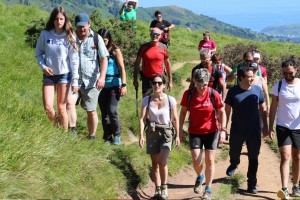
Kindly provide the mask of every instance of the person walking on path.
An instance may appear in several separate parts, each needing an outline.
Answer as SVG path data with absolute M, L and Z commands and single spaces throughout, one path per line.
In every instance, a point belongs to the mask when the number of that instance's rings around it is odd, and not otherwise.
M 213 52 L 215 52 L 217 47 L 216 43 L 210 38 L 210 34 L 209 31 L 205 31 L 203 34 L 203 39 L 199 42 L 198 47 L 198 51 L 199 51 L 204 48 L 209 49 L 211 53 L 210 57 L 211 56 L 213 55 Z
M 145 140 L 143 135 L 144 129 L 146 133 L 146 140 L 147 154 L 150 154 L 152 163 L 152 173 L 155 186 L 156 187 L 155 192 L 154 199 L 168 199 L 167 181 L 168 175 L 168 168 L 167 163 L 169 155 L 172 145 L 173 137 L 175 137 L 176 147 L 180 146 L 179 130 L 179 126 L 177 114 L 176 102 L 175 98 L 168 95 L 163 92 L 163 91 L 166 86 L 166 81 L 164 75 L 155 75 L 152 82 L 153 94 L 143 98 L 142 103 L 141 109 L 140 124 L 140 134 L 139 143 L 140 147 L 144 147 Z M 175 135 L 172 134 L 172 129 L 175 129 Z
M 271 91 L 272 97 L 272 101 L 270 111 L 270 115 L 269 134 L 272 140 L 274 137 L 274 123 L 276 114 L 277 112 L 276 130 L 278 145 L 280 152 L 281 161 L 280 164 L 280 169 L 282 189 L 278 191 L 277 196 L 282 199 L 289 199 L 288 184 L 290 172 L 290 159 L 292 159 L 292 177 L 293 187 L 291 196 L 296 197 L 300 197 L 299 183 L 300 169 L 300 96 L 300 79 L 296 77 L 297 69 L 295 61 L 291 60 L 287 60 L 282 63 L 282 73 L 285 78 L 281 80 L 274 85 Z
M 125 96 L 127 91 L 126 82 L 126 75 L 125 68 L 121 51 L 119 47 L 115 43 L 114 45 L 113 39 L 109 30 L 103 28 L 98 31 L 98 34 L 102 37 L 107 48 L 110 56 L 108 58 L 108 66 L 106 74 L 105 83 L 104 87 L 101 91 L 98 99 L 98 103 L 102 114 L 102 124 L 104 135 L 103 133 L 103 138 L 106 143 L 110 144 L 121 145 L 121 134 L 122 130 L 119 116 L 117 111 L 120 99 L 120 97 Z
M 227 76 L 227 81 L 230 82 L 234 80 L 235 78 L 236 80 L 236 84 L 239 84 L 239 80 L 237 78 L 237 70 L 240 68 L 249 66 L 250 63 L 253 62 L 254 58 L 253 60 L 253 53 L 252 51 L 248 51 L 243 54 L 243 62 L 239 63 L 238 65 L 233 67 L 231 73 L 230 72 Z M 259 76 L 263 76 L 262 75 L 260 68 L 259 68 L 257 72 L 258 77 Z
M 175 25 L 166 20 L 163 20 L 162 15 L 162 14 L 158 9 L 154 14 L 156 19 L 151 22 L 150 27 L 150 31 L 154 28 L 156 27 L 160 29 L 160 30 L 164 32 L 162 32 L 162 36 L 160 40 L 160 42 L 168 46 L 168 45 L 170 41 L 169 31 L 175 27 Z
M 253 61 L 257 63 L 259 66 L 262 76 L 265 80 L 266 84 L 267 82 L 267 71 L 265 67 L 261 65 L 260 64 L 261 59 L 261 55 L 260 51 L 256 49 L 256 50 L 253 51 Z
M 72 27 L 65 10 L 61 7 L 56 7 L 51 13 L 49 20 L 46 24 L 46 28 L 41 33 L 37 41 L 36 50 L 36 59 L 43 72 L 43 100 L 44 108 L 49 119 L 56 125 L 58 118 L 61 126 L 64 130 L 68 130 L 68 115 L 66 109 L 67 98 L 71 82 L 71 89 L 72 93 L 78 93 L 78 69 L 79 61 L 76 42 Z M 53 106 L 55 91 L 57 91 L 57 102 L 58 116 L 57 115 Z
M 258 192 L 256 188 L 257 180 L 258 158 L 261 145 L 261 130 L 260 117 L 261 117 L 264 125 L 262 130 L 265 137 L 268 133 L 267 118 L 267 113 L 263 92 L 259 86 L 253 85 L 254 75 L 254 69 L 251 67 L 242 67 L 237 70 L 237 75 L 240 82 L 239 84 L 229 89 L 225 101 L 225 108 L 227 119 L 227 123 L 228 125 L 230 115 L 232 109 L 232 114 L 229 145 L 230 147 L 229 153 L 230 157 L 230 165 L 226 171 L 227 176 L 232 176 L 235 172 L 240 162 L 240 157 L 243 144 L 245 141 L 247 147 L 249 163 L 247 172 L 248 184 L 247 192 L 254 194 Z
M 104 86 L 107 68 L 108 63 L 107 58 L 109 54 L 103 40 L 101 36 L 94 32 L 90 29 L 90 25 L 91 25 L 89 16 L 85 13 L 80 13 L 75 17 L 75 21 L 77 40 L 77 44 L 79 47 L 79 57 L 80 61 L 79 72 L 79 78 L 80 92 L 82 96 L 80 103 L 82 108 L 87 111 L 88 139 L 94 140 L 96 136 L 96 132 L 98 124 L 98 116 L 96 111 L 99 93 Z M 94 36 L 97 37 L 98 43 L 99 44 L 95 44 Z
M 188 110 L 190 114 L 188 131 L 189 135 L 189 140 L 193 164 L 193 166 L 197 176 L 194 188 L 194 192 L 198 194 L 201 192 L 203 180 L 202 169 L 202 151 L 205 151 L 205 161 L 206 169 L 205 167 L 206 186 L 203 194 L 202 199 L 211 200 L 211 187 L 214 176 L 215 168 L 214 161 L 215 163 L 215 154 L 218 144 L 224 142 L 226 135 L 225 130 L 226 117 L 221 97 L 218 92 L 208 86 L 210 75 L 209 71 L 205 68 L 195 69 L 193 76 L 193 82 L 195 83 L 195 87 L 187 90 L 184 93 L 181 102 L 181 108 L 179 120 L 179 129 L 181 138 L 183 139 L 183 127 L 185 118 Z M 205 150 L 202 150 L 204 146 Z
M 216 90 L 221 94 L 222 94 L 222 98 L 225 99 L 226 90 L 225 81 L 223 78 L 223 76 L 219 68 L 213 64 L 210 58 L 210 51 L 207 49 L 201 49 L 199 53 L 200 53 L 200 59 L 201 63 L 197 65 L 192 69 L 191 78 L 191 83 L 189 87 L 189 88 L 193 88 L 195 85 L 196 84 L 192 81 L 193 79 L 193 74 L 196 69 L 205 68 L 209 71 L 210 75 L 210 79 L 208 85 L 210 87 L 211 87 Z
M 217 66 L 221 73 L 224 81 L 225 87 L 226 89 L 226 80 L 227 74 L 229 74 L 232 70 L 231 68 L 224 63 L 223 64 L 223 59 L 221 54 L 220 53 L 217 53 L 213 54 L 211 61 L 212 59 L 212 65 L 213 65 Z
M 136 89 L 139 85 L 138 80 L 138 75 L 140 71 L 140 65 L 142 61 L 142 69 L 140 74 L 142 81 L 142 93 L 144 97 L 152 93 L 152 88 L 151 84 L 153 77 L 157 75 L 157 74 L 164 75 L 165 71 L 166 71 L 168 78 L 167 88 L 172 91 L 172 74 L 168 51 L 165 45 L 159 42 L 161 35 L 161 30 L 158 28 L 153 28 L 150 32 L 151 41 L 146 43 L 141 46 L 137 54 L 137 57 L 134 66 L 134 77 L 133 84 Z

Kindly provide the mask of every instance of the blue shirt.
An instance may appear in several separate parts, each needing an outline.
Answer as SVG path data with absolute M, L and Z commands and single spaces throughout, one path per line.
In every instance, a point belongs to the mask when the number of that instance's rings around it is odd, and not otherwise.
M 252 135 L 261 133 L 260 124 L 260 120 L 259 105 L 265 101 L 262 89 L 258 86 L 254 85 L 253 84 L 249 90 L 245 90 L 240 87 L 240 85 L 237 85 L 231 88 L 230 88 L 225 99 L 225 103 L 232 107 L 232 122 L 231 127 L 230 134 L 235 134 Z
M 121 80 L 118 66 L 116 62 L 115 58 L 109 57 L 108 62 L 108 66 L 106 74 L 105 83 L 105 84 L 104 88 L 108 88 L 116 86 L 121 86 Z M 116 53 L 112 52 L 113 55 L 116 55 L 114 54 Z
M 100 75 L 99 60 L 97 60 L 97 51 L 96 46 L 95 46 L 93 37 L 94 33 L 91 29 L 90 32 L 88 36 L 81 42 L 80 42 L 78 38 L 76 40 L 79 47 L 80 48 L 79 53 L 79 85 L 84 84 L 84 85 L 86 89 L 95 87 L 96 85 L 97 79 L 98 79 Z M 99 59 L 102 59 L 108 56 L 109 56 L 109 54 L 102 38 L 99 34 L 98 37 L 98 47 L 99 47 L 98 51 Z

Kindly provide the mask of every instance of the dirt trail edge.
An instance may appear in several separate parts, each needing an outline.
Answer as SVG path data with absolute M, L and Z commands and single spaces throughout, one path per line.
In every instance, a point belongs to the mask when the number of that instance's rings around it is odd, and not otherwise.
M 246 181 L 240 188 L 237 194 L 232 194 L 231 199 L 265 199 L 269 200 L 274 199 L 278 199 L 276 194 L 281 185 L 280 180 L 279 165 L 280 161 L 278 157 L 269 147 L 263 140 L 262 142 L 259 159 L 258 175 L 257 173 L 258 180 L 257 184 L 258 194 L 252 194 L 246 193 L 247 185 Z M 191 165 L 182 169 L 175 175 L 168 178 L 168 185 L 169 199 L 201 199 L 202 194 L 194 194 L 193 188 L 196 175 Z M 215 162 L 215 174 L 212 189 L 212 199 L 214 199 L 214 193 L 217 193 L 220 183 L 226 183 L 227 177 L 225 173 L 227 168 L 229 165 L 229 158 L 226 159 L 228 160 Z M 150 178 L 148 184 L 144 187 L 138 189 L 130 194 L 121 194 L 118 199 L 150 199 L 154 194 L 155 187 Z M 242 174 L 246 177 L 248 165 L 247 149 L 245 145 L 242 151 L 241 162 L 236 172 Z M 191 62 L 177 63 L 173 65 L 176 70 L 182 67 L 187 63 L 197 63 L 200 61 L 195 61 Z M 185 88 L 190 84 L 184 81 Z M 217 150 L 217 154 L 220 153 L 221 150 Z

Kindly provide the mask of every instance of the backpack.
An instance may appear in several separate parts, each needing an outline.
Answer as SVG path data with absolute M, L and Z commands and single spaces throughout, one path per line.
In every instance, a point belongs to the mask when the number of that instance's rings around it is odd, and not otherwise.
M 170 35 L 169 30 L 167 31 L 163 31 L 161 41 L 163 43 L 167 45 L 165 46 L 169 46 L 170 44 Z

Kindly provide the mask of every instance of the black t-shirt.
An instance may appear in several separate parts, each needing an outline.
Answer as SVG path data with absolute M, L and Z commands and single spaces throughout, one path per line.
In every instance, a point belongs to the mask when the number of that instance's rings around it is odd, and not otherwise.
M 220 71 L 217 66 L 213 65 L 211 65 L 208 69 L 209 73 L 211 73 L 211 75 L 209 83 L 209 87 L 211 87 L 216 90 L 221 94 L 222 91 L 220 86 L 219 81 L 220 79 L 224 79 L 223 78 L 221 71 Z M 193 74 L 196 69 L 204 68 L 201 64 L 201 63 L 199 64 L 192 69 L 192 76 L 193 78 Z
M 171 23 L 165 20 L 163 20 L 160 22 L 156 21 L 158 20 L 153 20 L 150 25 L 150 28 L 152 28 L 156 27 L 160 29 L 161 30 L 165 30 L 163 29 L 172 25 Z

